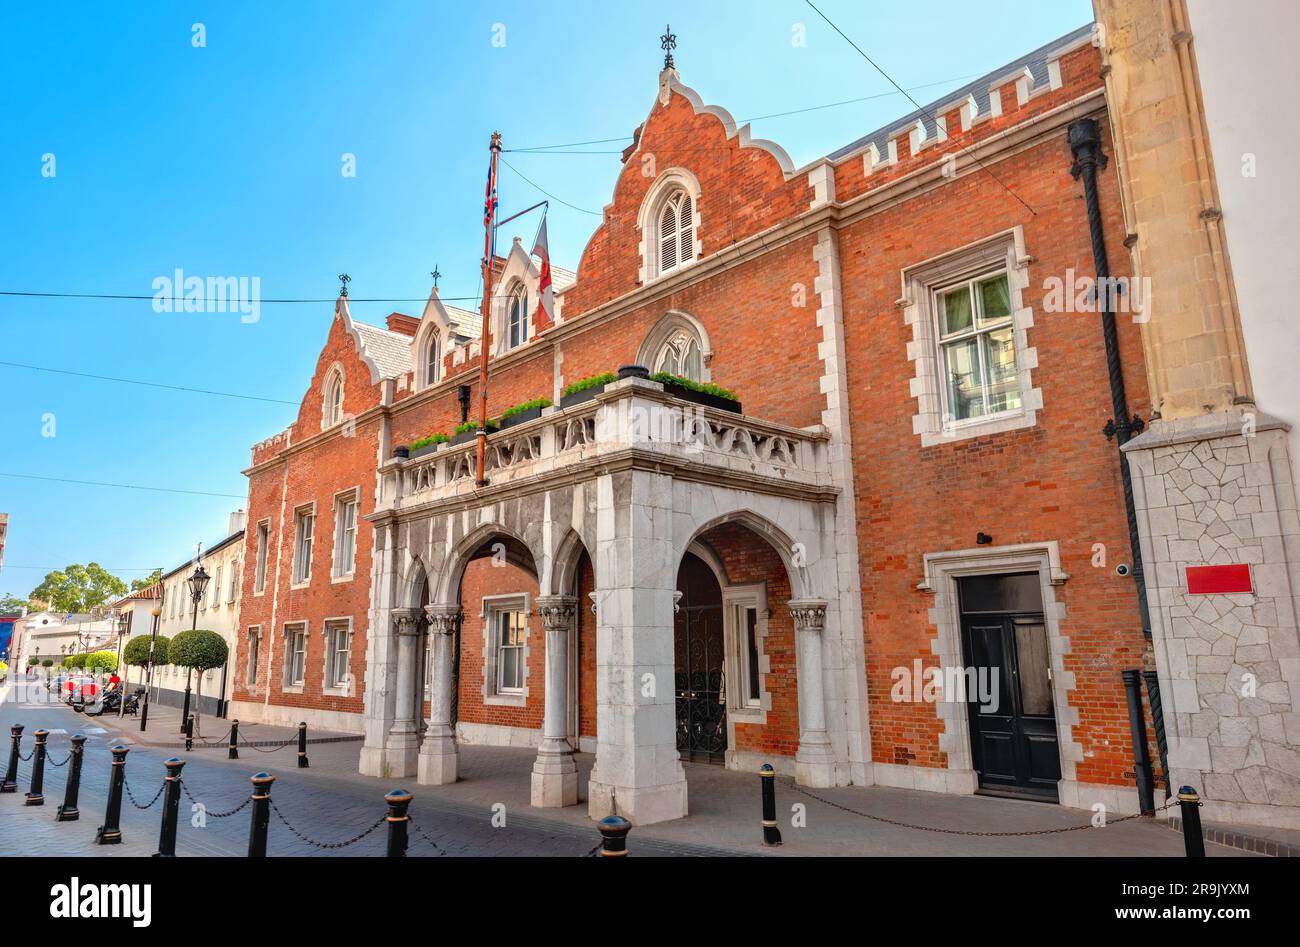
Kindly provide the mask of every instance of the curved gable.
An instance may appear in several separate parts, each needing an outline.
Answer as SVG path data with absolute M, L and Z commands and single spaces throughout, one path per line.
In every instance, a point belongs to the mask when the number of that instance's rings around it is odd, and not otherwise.
M 616 182 L 613 198 L 581 256 L 576 284 L 565 295 L 570 312 L 582 312 L 638 288 L 648 277 L 643 274 L 643 205 L 662 174 L 674 169 L 687 172 L 698 182 L 699 243 L 701 260 L 808 208 L 814 196 L 806 176 L 796 176 L 788 155 L 777 144 L 750 138 L 749 125 L 739 126 L 724 108 L 705 105 L 697 92 L 679 83 L 675 69 L 663 71 L 660 92 Z
M 343 418 L 353 417 L 380 402 L 380 393 L 377 386 L 381 377 L 381 360 L 367 351 L 362 334 L 366 330 L 375 328 L 355 323 L 351 319 L 346 300 L 340 299 L 325 342 L 319 354 L 310 385 L 304 395 L 295 424 L 293 441 L 297 442 L 322 431 L 322 410 L 327 382 L 335 371 L 341 372 L 344 386 L 343 401 Z

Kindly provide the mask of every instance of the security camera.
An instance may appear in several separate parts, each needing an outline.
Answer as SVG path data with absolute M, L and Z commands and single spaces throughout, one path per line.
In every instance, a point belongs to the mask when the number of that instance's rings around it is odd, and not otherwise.
M 1129 575 L 1131 571 L 1131 567 L 1126 563 L 1121 563 L 1116 566 L 1115 571 L 1118 576 L 1124 577 Z

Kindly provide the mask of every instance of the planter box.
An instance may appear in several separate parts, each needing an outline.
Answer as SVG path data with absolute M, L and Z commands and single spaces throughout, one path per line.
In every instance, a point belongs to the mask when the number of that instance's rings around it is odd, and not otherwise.
M 477 430 L 473 429 L 453 436 L 450 442 L 453 445 L 460 445 L 475 440 L 477 436 Z M 490 437 L 498 428 L 489 427 L 486 431 Z
M 408 457 L 415 458 L 435 452 L 444 442 L 436 442 L 416 448 L 409 448 Z
M 562 396 L 560 403 L 560 408 L 564 409 L 591 401 L 598 394 L 605 390 L 606 384 L 592 387 L 567 395 Z
M 531 421 L 541 417 L 543 409 L 542 407 L 535 407 L 503 419 L 499 422 L 501 430 Z
M 662 382 L 665 391 L 675 397 L 688 401 L 706 406 L 741 414 L 741 403 L 738 401 L 699 391 L 668 382 Z

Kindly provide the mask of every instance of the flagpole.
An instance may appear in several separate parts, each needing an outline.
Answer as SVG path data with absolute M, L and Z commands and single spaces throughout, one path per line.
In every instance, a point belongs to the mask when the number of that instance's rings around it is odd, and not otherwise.
M 476 483 L 479 488 L 486 486 L 485 465 L 487 430 L 487 391 L 489 330 L 492 294 L 493 240 L 493 217 L 495 213 L 495 184 L 499 154 L 501 150 L 501 134 L 495 131 L 490 140 L 491 164 L 489 179 L 491 184 L 487 200 L 487 227 L 486 250 L 484 258 L 484 295 L 482 311 L 479 382 L 480 417 L 477 433 Z

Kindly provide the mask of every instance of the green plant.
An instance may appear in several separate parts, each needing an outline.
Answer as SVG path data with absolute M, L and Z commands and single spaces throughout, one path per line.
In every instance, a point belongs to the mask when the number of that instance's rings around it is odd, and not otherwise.
M 2 679 L 7 675 L 8 669 L 8 665 L 6 662 L 0 661 L 0 679 Z
M 86 656 L 85 666 L 87 670 L 111 672 L 116 670 L 118 662 L 117 655 L 111 651 L 102 650 L 90 654 Z
M 53 660 L 48 658 L 41 660 L 41 666 L 45 668 L 49 668 L 53 666 Z
M 67 655 L 61 662 L 61 667 L 65 669 L 71 670 L 74 666 L 73 662 L 76 656 L 74 655 Z
M 454 429 L 454 433 L 458 435 L 464 433 L 477 430 L 478 422 L 470 420 L 457 425 Z M 499 427 L 498 422 L 494 419 L 488 419 L 486 426 L 488 430 L 495 430 Z
M 533 409 L 550 407 L 552 403 L 550 399 L 543 397 L 513 405 L 504 410 L 497 420 L 498 424 L 508 418 Z
M 36 666 L 40 665 L 41 661 L 39 657 L 34 656 L 30 656 L 27 662 L 29 667 Z
M 144 667 L 149 664 L 149 654 L 152 636 L 140 635 L 130 639 L 124 648 L 123 657 L 124 663 L 131 666 Z M 169 663 L 168 659 L 170 640 L 167 636 L 159 635 L 153 641 L 155 666 Z
M 410 449 L 416 449 L 433 444 L 447 443 L 451 438 L 445 433 L 440 432 L 415 440 L 409 446 Z
M 605 372 L 600 374 L 579 380 L 565 387 L 562 391 L 562 396 L 566 396 L 592 388 L 602 386 L 618 380 L 617 374 L 613 372 Z
M 651 374 L 650 379 L 657 382 L 676 385 L 691 390 L 734 401 L 739 401 L 734 391 L 708 383 L 697 382 L 683 377 L 666 372 Z
M 202 671 L 221 666 L 226 661 L 228 654 L 227 644 L 220 634 L 210 630 L 199 629 L 180 632 L 171 640 L 168 650 L 170 664 Z

